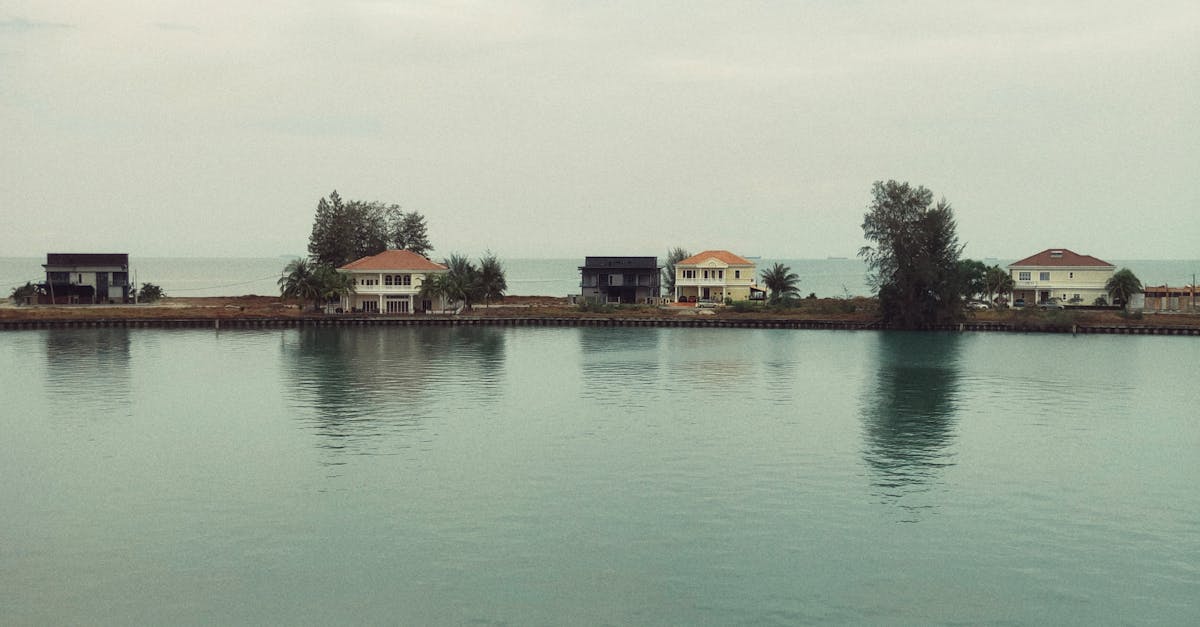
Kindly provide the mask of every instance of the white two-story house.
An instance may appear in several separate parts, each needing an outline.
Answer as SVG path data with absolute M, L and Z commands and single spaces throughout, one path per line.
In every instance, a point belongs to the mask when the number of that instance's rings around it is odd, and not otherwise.
M 765 292 L 756 285 L 756 264 L 748 260 L 725 250 L 712 250 L 699 253 L 675 263 L 675 301 L 695 303 L 702 301 L 712 301 L 722 304 L 727 300 L 748 300 L 762 297 Z
M 445 305 L 439 300 L 421 297 L 421 286 L 428 277 L 449 272 L 446 266 L 431 261 L 427 258 L 407 250 L 388 250 L 378 254 L 362 258 L 337 268 L 337 272 L 349 275 L 353 279 L 354 291 L 342 299 L 342 310 L 370 313 L 407 314 L 419 311 L 427 312 Z
M 1104 286 L 1114 273 L 1116 267 L 1109 263 L 1091 256 L 1081 255 L 1064 248 L 1048 249 L 1009 265 L 1013 286 L 1013 304 L 1034 305 L 1055 297 L 1067 305 L 1092 305 L 1098 297 L 1108 298 Z

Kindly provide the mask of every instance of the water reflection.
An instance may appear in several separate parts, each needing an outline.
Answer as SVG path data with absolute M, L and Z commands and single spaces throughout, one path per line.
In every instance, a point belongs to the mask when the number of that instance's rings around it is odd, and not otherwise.
M 128 415 L 130 411 L 130 330 L 122 328 L 97 328 L 89 329 L 51 330 L 45 333 L 46 386 L 48 402 L 59 416 L 108 416 L 116 414 Z
M 585 327 L 577 330 L 581 352 L 581 367 L 583 376 L 582 393 L 585 398 L 605 404 L 612 404 L 643 409 L 650 398 L 659 392 L 661 334 L 657 328 L 597 328 Z
M 292 389 L 292 406 L 304 416 L 322 438 L 319 446 L 332 452 L 363 454 L 391 454 L 422 441 L 406 437 L 423 432 L 430 417 L 451 415 L 493 402 L 504 376 L 505 337 L 502 330 L 487 328 L 371 328 L 308 328 L 283 336 L 282 350 Z
M 873 493 L 885 502 L 895 504 L 904 511 L 906 521 L 919 520 L 923 512 L 937 507 L 936 489 L 943 468 L 953 464 L 949 447 L 953 440 L 958 400 L 960 372 L 959 355 L 961 337 L 951 334 L 889 332 L 879 334 L 874 361 L 878 369 L 873 384 L 863 396 L 861 409 L 864 428 L 864 459 L 872 472 Z

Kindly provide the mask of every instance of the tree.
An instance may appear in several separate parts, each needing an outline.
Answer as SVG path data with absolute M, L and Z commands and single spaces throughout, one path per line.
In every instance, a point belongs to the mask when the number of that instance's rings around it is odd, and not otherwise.
M 960 259 L 957 268 L 960 285 L 964 298 L 971 299 L 987 293 L 986 276 L 988 268 L 983 262 L 972 259 Z
M 389 216 L 398 212 L 398 206 L 386 206 L 378 202 L 344 201 L 335 190 L 326 198 L 319 199 L 308 247 L 310 257 L 318 263 L 336 268 L 363 257 L 376 254 L 387 249 L 389 238 Z
M 24 285 L 13 288 L 10 294 L 10 298 L 14 304 L 24 304 L 27 299 L 31 299 L 35 296 L 39 294 L 39 287 L 31 282 L 27 281 Z
M 281 290 L 281 295 L 286 298 L 294 298 L 303 301 L 311 301 L 314 305 L 318 304 L 323 296 L 322 287 L 318 278 L 316 268 L 307 260 L 298 258 L 286 264 L 281 277 L 277 282 Z
M 915 187 L 891 180 L 873 184 L 873 202 L 869 206 L 862 226 L 865 239 L 875 242 L 875 246 L 864 246 L 859 253 L 868 265 L 868 283 L 876 290 L 884 321 L 908 328 L 914 328 L 957 320 L 963 315 L 961 282 L 957 271 L 960 252 L 952 209 L 944 198 L 933 206 L 933 193 L 921 186 Z
M 1010 273 L 995 264 L 987 269 L 984 277 L 985 289 L 990 302 L 995 302 L 996 298 L 1005 294 L 1011 293 L 1013 286 L 1013 281 Z
M 339 272 L 330 265 L 318 265 L 312 273 L 319 293 L 320 299 L 327 303 L 336 301 L 340 302 L 342 298 L 354 292 L 355 288 L 354 280 L 350 275 Z
M 427 235 L 427 228 L 424 216 L 417 211 L 401 212 L 398 205 L 393 205 L 387 209 L 390 225 L 391 242 L 393 246 L 398 249 L 408 250 L 417 254 L 427 257 L 432 248 Z
M 441 301 L 443 306 L 442 308 L 444 314 L 447 294 L 447 284 L 446 275 L 441 273 L 427 274 L 423 280 L 419 292 L 419 296 L 424 300 L 437 301 Z
M 453 253 L 449 259 L 444 260 L 443 264 L 449 269 L 444 278 L 444 296 L 448 299 L 454 301 L 461 301 L 464 310 L 470 310 L 473 302 L 478 301 L 481 294 L 478 268 L 466 257 Z
M 130 296 L 137 302 L 151 303 L 160 300 L 166 296 L 165 291 L 159 286 L 152 283 L 144 282 L 139 290 Z
M 777 262 L 769 269 L 762 271 L 761 276 L 764 284 L 770 291 L 770 303 L 778 303 L 786 299 L 799 298 L 799 292 L 798 285 L 800 281 L 799 276 L 791 271 L 790 267 Z
M 1127 312 L 1130 301 L 1133 295 L 1144 292 L 1141 281 L 1127 268 L 1122 268 L 1113 274 L 1105 285 L 1105 290 L 1114 304 L 1120 303 L 1123 309 Z
M 691 256 L 689 252 L 680 247 L 676 247 L 668 251 L 667 259 L 662 270 L 662 279 L 661 283 L 663 288 L 670 297 L 674 298 L 675 286 L 675 267 L 677 263 Z
M 479 293 L 489 306 L 491 300 L 503 300 L 507 286 L 505 272 L 501 264 L 494 254 L 489 251 L 480 259 L 478 271 Z

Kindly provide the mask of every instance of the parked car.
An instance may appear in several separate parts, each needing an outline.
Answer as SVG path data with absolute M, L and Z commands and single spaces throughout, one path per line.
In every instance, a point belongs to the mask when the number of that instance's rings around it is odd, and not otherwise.
M 1013 307 L 1020 308 L 1025 306 L 1025 301 L 1023 298 L 1019 298 L 1014 301 L 1013 306 Z
M 708 299 L 701 299 L 697 301 L 697 307 L 702 308 L 714 308 L 718 305 L 714 300 Z
M 1041 309 L 1065 309 L 1065 304 L 1063 304 L 1061 300 L 1057 298 L 1050 298 L 1039 303 L 1038 307 Z
M 981 301 L 971 301 L 967 303 L 967 308 L 973 310 L 986 310 L 992 308 L 987 302 Z

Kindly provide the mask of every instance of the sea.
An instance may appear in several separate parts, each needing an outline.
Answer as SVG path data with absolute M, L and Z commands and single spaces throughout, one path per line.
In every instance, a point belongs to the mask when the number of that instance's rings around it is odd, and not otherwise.
M 0 569 L 0 625 L 1200 625 L 1200 424 L 1195 407 L 1197 340 L 1191 337 L 729 329 L 505 327 L 311 327 L 284 329 L 55 329 L 0 331 Z M 565 291 L 571 268 L 564 263 L 530 263 L 531 291 Z M 142 275 L 182 289 L 189 275 L 146 263 Z M 230 284 L 255 274 L 233 261 L 215 264 Z
M 137 285 L 148 282 L 162 287 L 168 296 L 210 296 L 279 295 L 278 280 L 291 257 L 244 258 L 131 257 L 131 278 Z M 776 259 L 754 257 L 759 272 L 778 262 L 787 265 L 800 277 L 799 288 L 802 295 L 814 294 L 823 298 L 838 298 L 872 294 L 866 282 L 866 266 L 859 258 L 813 259 Z M 520 296 L 565 296 L 580 293 L 580 268 L 584 259 L 518 259 L 501 259 L 505 268 L 509 294 Z M 1118 267 L 1128 267 L 1147 285 L 1191 285 L 1195 274 L 1200 272 L 1200 260 L 1133 260 L 1111 262 Z M 28 281 L 44 281 L 43 258 L 0 257 L 0 288 L 5 294 Z M 1015 260 L 984 259 L 985 264 L 1005 266 Z

